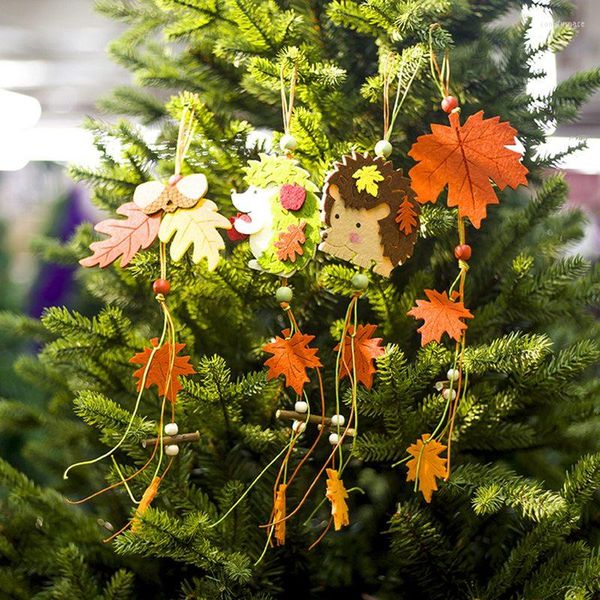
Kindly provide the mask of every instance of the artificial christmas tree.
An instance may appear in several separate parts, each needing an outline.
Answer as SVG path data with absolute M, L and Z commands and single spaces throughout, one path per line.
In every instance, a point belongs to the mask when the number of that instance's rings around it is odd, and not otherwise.
M 19 374 L 49 394 L 45 410 L 33 409 L 23 456 L 45 470 L 53 485 L 40 488 L 5 462 L 1 464 L 0 594 L 8 598 L 487 598 L 592 598 L 600 593 L 597 490 L 600 486 L 600 455 L 597 441 L 599 329 L 589 308 L 598 301 L 598 271 L 578 257 L 564 256 L 569 244 L 580 237 L 584 219 L 579 213 L 561 210 L 568 192 L 562 177 L 547 172 L 559 158 L 535 153 L 545 138 L 544 124 L 569 122 L 600 83 L 600 71 L 579 74 L 562 83 L 547 97 L 533 99 L 525 93 L 532 59 L 542 51 L 562 49 L 574 32 L 560 24 L 544 45 L 531 49 L 527 43 L 528 23 L 500 27 L 495 21 L 521 2 L 383 0 L 279 3 L 255 0 L 165 0 L 130 2 L 101 0 L 100 10 L 129 24 L 128 32 L 110 48 L 114 57 L 136 73 L 140 89 L 119 89 L 101 103 L 105 108 L 161 129 L 156 143 L 148 143 L 132 123 L 89 122 L 104 160 L 96 172 L 72 167 L 72 175 L 91 184 L 96 204 L 110 213 L 133 199 L 135 187 L 174 173 L 179 92 L 195 93 L 193 133 L 181 174 L 204 173 L 213 200 L 228 217 L 238 218 L 229 191 L 245 189 L 244 167 L 265 149 L 250 136 L 255 128 L 278 129 L 281 70 L 297 70 L 296 105 L 288 132 L 298 143 L 293 155 L 318 183 L 343 154 L 370 151 L 380 135 L 381 98 L 391 53 L 414 76 L 390 138 L 394 166 L 407 173 L 416 163 L 407 155 L 415 139 L 446 118 L 435 79 L 427 70 L 429 52 L 451 52 L 453 93 L 460 102 L 464 122 L 482 108 L 518 129 L 531 190 L 503 191 L 480 230 L 469 229 L 470 257 L 463 242 L 455 255 L 457 211 L 440 203 L 420 207 L 420 235 L 410 260 L 393 270 L 389 279 L 361 270 L 320 253 L 290 280 L 291 296 L 273 275 L 249 270 L 249 243 L 229 244 L 218 266 L 183 258 L 170 268 L 169 301 L 177 331 L 196 373 L 187 377 L 178 396 L 178 430 L 200 434 L 193 442 L 182 445 L 158 491 L 149 471 L 130 482 L 130 492 L 144 503 L 132 529 L 103 544 L 135 511 L 123 485 L 75 508 L 65 503 L 128 477 L 148 460 L 159 422 L 152 387 L 141 401 L 143 418 L 131 415 L 137 391 L 130 358 L 141 352 L 160 326 L 150 283 L 160 276 L 159 246 L 152 246 L 133 257 L 127 268 L 94 269 L 80 275 L 83 286 L 106 305 L 98 315 L 84 315 L 60 308 L 49 309 L 39 323 L 5 313 L 2 326 L 30 334 L 45 343 L 37 359 L 23 358 L 15 365 Z M 291 446 L 289 423 L 275 417 L 277 408 L 295 408 L 295 397 L 278 377 L 268 378 L 262 347 L 289 324 L 278 303 L 293 306 L 295 322 L 320 350 L 327 416 L 336 413 L 337 350 L 349 301 L 387 344 L 368 385 L 357 386 L 349 368 L 340 388 L 341 414 L 359 407 L 361 425 L 344 462 L 343 487 L 336 471 L 323 474 L 297 514 L 273 534 L 286 545 L 264 550 L 270 515 L 299 505 L 332 449 L 325 439 L 315 447 L 290 486 L 273 490 L 277 463 Z M 420 466 L 402 459 L 418 457 L 445 409 L 444 382 L 453 380 L 454 347 L 443 340 L 420 347 L 419 325 L 408 314 L 425 288 L 448 291 L 455 277 L 456 259 L 470 262 L 464 295 L 471 315 L 462 366 L 469 376 L 469 389 L 458 407 L 452 440 L 453 472 L 426 501 L 408 483 Z M 117 443 L 131 420 L 131 428 L 112 465 L 93 465 L 60 478 L 67 465 L 102 453 Z M 92 227 L 83 227 L 67 246 L 47 250 L 73 263 L 87 256 Z M 317 431 L 309 426 L 296 441 L 286 463 L 293 472 L 311 447 Z M 432 470 L 443 476 L 445 467 L 434 460 L 443 451 L 432 443 L 426 446 Z M 319 388 L 312 379 L 305 390 L 312 407 L 318 405 Z M 549 2 L 558 20 L 569 12 L 565 1 Z M 335 499 L 335 530 L 323 537 L 331 512 L 330 499 Z M 118 141 L 120 156 L 108 152 Z

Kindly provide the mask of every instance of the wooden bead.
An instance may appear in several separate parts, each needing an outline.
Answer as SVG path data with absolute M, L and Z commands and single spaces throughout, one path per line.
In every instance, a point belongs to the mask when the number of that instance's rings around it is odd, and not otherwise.
M 454 109 L 458 107 L 458 101 L 456 97 L 452 96 L 446 96 L 442 101 L 441 105 L 443 111 L 447 113 L 451 113 Z
M 159 278 L 153 282 L 153 290 L 155 294 L 161 294 L 166 296 L 170 290 L 170 284 L 168 280 Z
M 467 261 L 471 258 L 472 252 L 471 247 L 467 244 L 463 244 L 455 246 L 454 254 L 457 260 Z

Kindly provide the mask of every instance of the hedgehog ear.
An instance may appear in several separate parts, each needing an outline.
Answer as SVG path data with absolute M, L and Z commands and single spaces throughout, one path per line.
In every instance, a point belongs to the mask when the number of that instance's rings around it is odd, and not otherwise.
M 373 208 L 368 210 L 369 217 L 375 217 L 377 221 L 379 221 L 385 218 L 389 215 L 391 210 L 390 205 L 384 202 Z

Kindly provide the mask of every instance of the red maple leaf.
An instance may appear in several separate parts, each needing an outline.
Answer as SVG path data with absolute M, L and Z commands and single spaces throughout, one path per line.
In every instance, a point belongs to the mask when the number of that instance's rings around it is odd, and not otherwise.
M 475 227 L 480 228 L 481 220 L 487 216 L 486 205 L 499 203 L 490 179 L 502 190 L 509 186 L 514 189 L 520 184 L 527 185 L 526 175 L 528 171 L 520 162 L 521 154 L 506 147 L 514 144 L 517 131 L 507 122 L 501 122 L 499 117 L 484 119 L 482 110 L 468 118 L 463 126 L 458 113 L 450 113 L 450 126 L 431 125 L 432 134 L 420 136 L 408 155 L 420 162 L 408 172 L 419 203 L 435 202 L 443 188 L 448 184 L 448 207 L 458 206 L 460 216 L 469 218 Z
M 454 339 L 459 341 L 462 334 L 467 328 L 467 324 L 460 320 L 473 318 L 471 312 L 465 308 L 463 302 L 451 300 L 445 291 L 441 293 L 426 288 L 425 293 L 430 301 L 417 300 L 417 306 L 410 310 L 407 314 L 417 319 L 423 319 L 424 323 L 417 331 L 422 334 L 421 345 L 423 346 L 434 340 L 439 342 L 443 333 L 447 333 Z
M 354 330 L 353 326 L 349 326 L 347 333 L 343 341 L 343 350 L 340 365 L 340 379 L 350 375 L 351 370 L 355 367 L 357 381 L 361 383 L 368 389 L 372 388 L 373 376 L 377 371 L 374 363 L 374 359 L 384 354 L 385 350 L 381 345 L 382 338 L 371 338 L 378 326 L 370 324 L 362 325 L 358 324 L 356 335 L 352 336 Z M 334 349 L 335 352 L 340 350 L 340 343 Z
M 399 229 L 407 236 L 413 232 L 416 225 L 417 225 L 416 212 L 411 201 L 406 196 L 399 208 L 395 221 L 399 224 Z
M 277 242 L 273 245 L 278 248 L 277 255 L 279 260 L 290 260 L 293 264 L 295 261 L 297 256 L 303 254 L 302 244 L 304 244 L 306 240 L 304 229 L 307 223 L 303 221 L 298 225 L 293 224 L 288 227 L 286 232 L 281 232 Z
M 267 377 L 270 380 L 284 374 L 287 386 L 292 387 L 297 394 L 301 394 L 305 383 L 309 381 L 306 371 L 307 368 L 314 368 L 322 366 L 317 354 L 318 349 L 309 347 L 309 343 L 313 340 L 314 336 L 296 332 L 289 338 L 290 329 L 286 329 L 282 331 L 283 337 L 276 336 L 275 341 L 262 346 L 264 351 L 274 355 L 264 362 L 269 369 Z
M 89 267 L 97 265 L 104 268 L 122 256 L 120 266 L 125 267 L 139 250 L 149 247 L 157 236 L 161 220 L 160 213 L 150 215 L 144 214 L 138 206 L 132 202 L 121 205 L 115 212 L 128 218 L 124 219 L 109 219 L 102 221 L 94 227 L 97 232 L 107 234 L 109 238 L 101 241 L 93 242 L 90 247 L 94 254 L 79 261 L 82 266 Z
M 136 354 L 130 359 L 131 363 L 142 365 L 138 370 L 133 373 L 134 377 L 138 378 L 137 390 L 140 391 L 144 377 L 144 373 L 151 358 L 152 360 L 147 373 L 144 387 L 147 389 L 154 385 L 158 386 L 158 392 L 160 396 L 166 395 L 167 399 L 174 403 L 178 392 L 182 387 L 178 376 L 190 375 L 196 373 L 190 362 L 190 356 L 177 356 L 186 345 L 182 343 L 176 343 L 174 357 L 172 351 L 172 344 L 166 342 L 152 354 L 158 343 L 158 337 L 150 340 L 153 348 L 146 348 L 141 352 Z

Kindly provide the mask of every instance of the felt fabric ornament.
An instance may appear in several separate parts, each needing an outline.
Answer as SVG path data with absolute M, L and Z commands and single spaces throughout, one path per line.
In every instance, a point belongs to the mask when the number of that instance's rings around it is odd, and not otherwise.
M 158 493 L 158 491 L 162 478 L 154 476 L 150 484 L 146 489 L 135 512 L 132 522 L 132 532 L 137 533 L 141 524 L 140 518 L 145 514 Z
M 354 327 L 350 325 L 342 343 L 343 347 L 342 358 L 340 362 L 340 378 L 349 377 L 355 368 L 357 381 L 363 384 L 367 389 L 371 389 L 373 381 L 373 377 L 377 370 L 374 363 L 375 359 L 381 356 L 385 353 L 385 348 L 381 347 L 382 338 L 372 338 L 377 326 L 369 324 L 363 325 L 359 324 L 354 335 Z M 336 352 L 341 348 L 339 343 L 334 349 Z
M 300 167 L 297 161 L 285 156 L 271 156 L 261 153 L 259 161 L 251 161 L 245 170 L 246 192 L 232 192 L 232 205 L 245 216 L 234 219 L 234 228 L 241 234 L 248 235 L 250 247 L 255 259 L 249 263 L 251 267 L 284 277 L 290 276 L 295 272 L 304 268 L 313 257 L 319 238 L 320 218 L 316 185 L 310 181 L 310 174 Z
M 421 438 L 414 444 L 413 444 L 406 450 L 413 458 L 407 462 L 408 473 L 407 474 L 407 481 L 418 481 L 418 487 L 427 503 L 431 502 L 433 491 L 437 490 L 436 478 L 443 478 L 447 476 L 446 463 L 446 459 L 439 456 L 442 452 L 446 450 L 446 446 L 431 438 L 429 434 L 423 434 Z
M 404 177 L 401 170 L 395 170 L 391 162 L 382 157 L 373 158 L 368 153 L 360 154 L 354 152 L 335 164 L 333 171 L 327 177 L 323 192 L 323 220 L 327 228 L 323 234 L 319 250 L 367 269 L 372 268 L 377 273 L 388 278 L 395 266 L 402 264 L 411 256 L 418 234 L 418 224 L 419 206 L 410 187 L 410 180 Z
M 423 319 L 424 323 L 417 331 L 422 334 L 421 343 L 422 347 L 432 341 L 440 341 L 443 334 L 446 333 L 452 338 L 459 341 L 463 333 L 468 327 L 461 319 L 473 319 L 473 314 L 465 308 L 463 302 L 450 299 L 445 291 L 441 293 L 426 288 L 425 293 L 429 300 L 417 300 L 417 306 L 411 309 L 407 314 L 417 319 Z
M 275 523 L 274 530 L 274 535 L 277 545 L 285 545 L 286 529 L 286 523 L 285 519 L 286 513 L 286 494 L 287 484 L 280 484 L 277 490 L 274 507 L 273 519 Z
M 327 486 L 326 497 L 331 503 L 331 512 L 334 522 L 334 529 L 337 531 L 344 527 L 349 525 L 349 515 L 347 503 L 348 493 L 346 490 L 337 470 L 326 468 L 327 478 Z
M 432 124 L 432 133 L 419 137 L 408 154 L 419 163 L 408 172 L 419 203 L 435 202 L 444 187 L 448 185 L 448 207 L 458 206 L 459 217 L 468 217 L 474 226 L 479 228 L 483 219 L 487 216 L 487 205 L 499 202 L 490 180 L 501 190 L 510 187 L 514 189 L 521 185 L 527 185 L 526 175 L 528 171 L 521 163 L 521 154 L 506 147 L 514 145 L 517 131 L 506 122 L 500 122 L 499 117 L 484 119 L 483 110 L 471 116 L 461 126 L 459 113 L 456 109 L 449 116 L 450 126 Z
M 205 174 L 193 174 L 184 177 L 180 175 L 172 175 L 167 185 L 157 181 L 146 182 L 138 186 L 134 192 L 133 201 L 145 214 L 153 214 L 161 210 L 167 213 L 173 212 L 178 208 L 192 208 L 205 195 L 208 189 L 208 183 Z
M 314 340 L 314 336 L 301 333 L 297 331 L 290 337 L 290 330 L 285 328 L 282 332 L 283 337 L 277 336 L 274 341 L 263 346 L 263 351 L 273 355 L 264 363 L 269 369 L 267 376 L 268 380 L 276 378 L 280 375 L 284 375 L 287 386 L 291 387 L 297 394 L 301 394 L 305 385 L 309 380 L 306 369 L 321 367 L 321 362 L 317 355 L 318 350 L 308 345 Z

